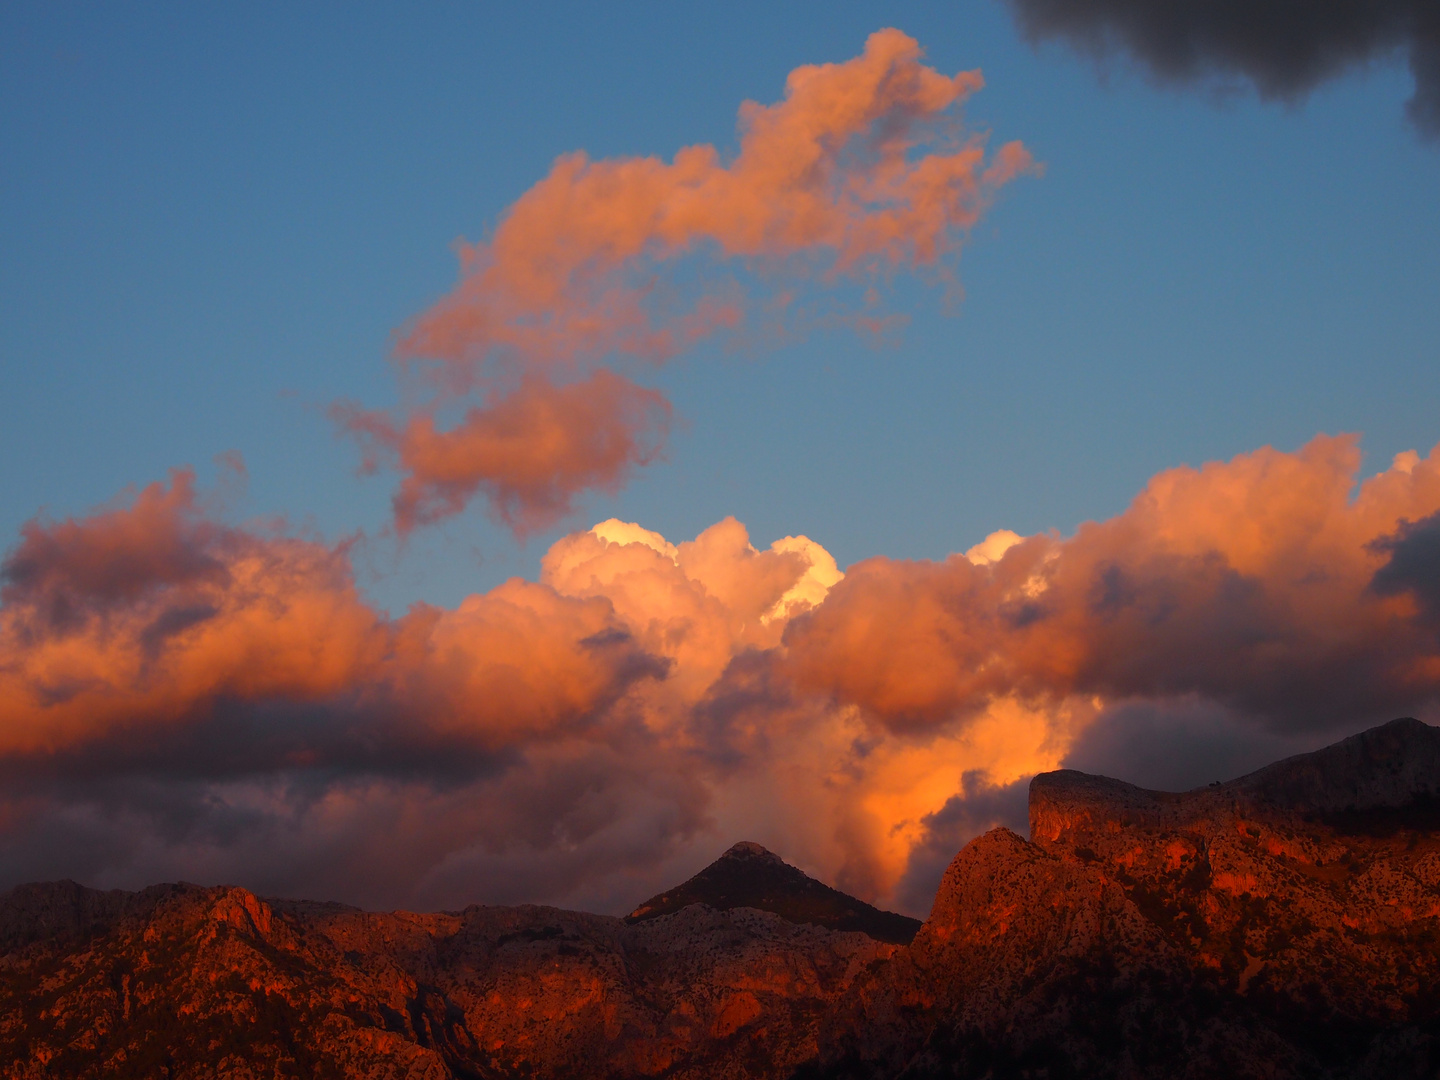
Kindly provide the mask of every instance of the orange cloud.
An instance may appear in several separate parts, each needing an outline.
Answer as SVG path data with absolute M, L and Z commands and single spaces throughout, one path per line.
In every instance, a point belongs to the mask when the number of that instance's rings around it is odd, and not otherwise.
M 670 422 L 671 406 L 658 391 L 643 388 L 603 368 L 578 382 L 558 386 L 539 376 L 527 376 L 516 391 L 467 411 L 457 428 L 440 432 L 431 414 L 414 415 L 400 428 L 382 414 L 350 410 L 336 411 L 342 424 L 396 457 L 406 476 L 393 500 L 395 523 L 401 535 L 460 512 L 476 492 L 485 492 L 495 515 L 521 536 L 550 525 L 571 513 L 575 496 L 589 488 L 616 492 L 634 467 L 648 464 L 661 452 Z
M 955 246 L 957 233 L 974 225 L 997 189 L 1033 165 L 1027 150 L 1012 141 L 987 162 L 981 140 L 941 121 L 945 111 L 984 86 L 979 71 L 946 76 L 922 64 L 919 43 L 895 29 L 871 34 L 862 55 L 845 63 L 802 66 L 789 74 L 784 101 L 767 107 L 748 101 L 740 110 L 740 152 L 728 163 L 712 145 L 688 146 L 669 164 L 655 157 L 593 161 L 582 153 L 567 155 L 507 212 L 490 241 L 462 248 L 463 277 L 453 293 L 417 319 L 399 343 L 401 356 L 440 359 L 463 374 L 506 350 L 544 362 L 622 352 L 662 359 L 739 316 L 732 306 L 714 303 L 679 312 L 646 305 L 652 294 L 643 270 L 709 246 L 718 258 L 743 258 L 831 276 L 933 265 Z
M 87 519 L 25 525 L 22 544 L 4 563 L 4 606 L 0 610 L 0 645 L 7 660 L 0 668 L 0 753 L 58 750 L 76 742 L 180 723 L 194 707 L 223 697 L 315 700 L 347 690 L 386 651 L 385 627 L 357 592 L 344 550 L 283 536 L 267 538 L 210 522 L 197 505 L 193 473 L 177 470 L 168 485 L 149 485 L 126 507 L 103 512 Z
M 1069 540 L 1043 535 L 1007 544 L 997 560 L 952 556 L 941 563 L 873 559 L 852 568 L 821 609 L 791 625 L 786 635 L 788 669 L 799 684 L 862 707 L 878 722 L 897 731 L 921 728 L 979 711 L 992 699 L 1008 694 L 1055 699 L 1074 694 L 1110 697 L 1198 694 L 1280 725 L 1379 715 L 1414 706 L 1440 688 L 1430 667 L 1433 642 L 1416 635 L 1411 601 L 1369 587 L 1388 555 L 1380 542 L 1404 524 L 1440 511 L 1440 470 L 1435 457 L 1404 461 L 1362 485 L 1352 500 L 1360 453 L 1354 439 L 1321 437 L 1293 455 L 1267 448 L 1224 463 L 1166 471 L 1153 479 L 1126 512 L 1109 521 L 1086 523 Z
M 1135 745 L 1195 747 L 1211 761 L 1241 761 L 1218 741 L 1297 748 L 1395 714 L 1433 711 L 1439 688 L 1440 452 L 1406 455 L 1356 487 L 1360 456 L 1354 439 L 1320 437 L 1293 454 L 1270 449 L 1155 476 L 1125 512 L 1065 536 L 1003 533 L 939 562 L 869 559 L 841 573 L 822 546 L 802 536 L 759 547 L 732 517 L 678 544 L 637 524 L 610 520 L 554 543 L 535 582 L 513 580 L 448 610 L 422 605 L 395 619 L 374 610 L 357 591 L 345 551 L 284 533 L 227 526 L 207 517 L 187 471 L 88 518 L 28 524 L 5 564 L 0 626 L 0 875 L 14 881 L 53 870 L 121 884 L 200 874 L 386 904 L 538 899 L 618 907 L 664 885 L 736 836 L 752 836 L 857 893 L 920 910 L 937 872 L 967 833 L 1018 812 L 1026 777 L 1083 751 L 1088 766 L 1146 758 Z
M 664 677 L 666 664 L 637 647 L 606 601 L 561 596 L 549 587 L 515 580 L 446 612 L 420 605 L 398 621 L 377 612 L 359 595 L 345 550 L 283 535 L 266 536 L 209 522 L 199 514 L 191 474 L 177 471 L 168 487 L 152 484 L 127 507 L 51 525 L 30 522 L 21 545 L 4 564 L 4 606 L 0 610 L 0 756 L 65 752 L 74 748 L 134 740 L 142 747 L 236 709 L 305 707 L 312 721 L 279 733 L 269 769 L 295 760 L 318 766 L 346 756 L 352 765 L 383 772 L 395 745 L 494 751 L 585 728 L 635 680 Z M 356 722 L 368 730 L 370 765 L 355 759 Z M 314 721 L 319 712 L 341 716 L 336 723 Z
M 584 371 L 615 356 L 663 361 L 716 332 L 741 327 L 749 307 L 737 279 L 715 277 L 716 268 L 737 265 L 779 296 L 761 306 L 772 312 L 792 308 L 797 284 L 882 278 L 900 269 L 929 269 L 949 281 L 946 260 L 1004 184 L 1035 167 L 1027 150 L 1013 141 L 987 157 L 983 136 L 965 133 L 948 111 L 984 85 L 979 71 L 946 76 L 923 64 L 920 45 L 896 29 L 871 34 L 862 55 L 844 63 L 804 66 L 790 72 L 783 101 L 766 107 L 749 101 L 739 109 L 740 149 L 730 161 L 709 144 L 686 147 L 668 163 L 656 157 L 592 160 L 582 152 L 567 155 L 508 209 L 489 240 L 461 247 L 462 277 L 451 293 L 414 320 L 401 335 L 396 352 L 404 361 L 428 363 L 440 398 L 486 393 L 524 378 L 520 391 L 471 410 L 456 430 L 440 433 L 427 412 L 396 426 L 380 417 L 351 417 L 349 426 L 395 449 L 406 476 L 394 504 L 402 532 L 458 511 L 480 491 L 502 519 L 522 533 L 565 516 L 580 490 L 618 486 L 628 467 L 647 463 L 664 434 L 664 400 L 617 380 L 596 398 L 575 386 L 548 389 L 553 405 L 541 405 L 536 373 Z M 587 399 L 579 438 L 566 443 L 548 411 L 563 397 L 571 414 Z M 869 314 L 847 321 L 878 332 L 889 320 Z M 698 284 L 682 284 L 675 268 L 699 265 Z

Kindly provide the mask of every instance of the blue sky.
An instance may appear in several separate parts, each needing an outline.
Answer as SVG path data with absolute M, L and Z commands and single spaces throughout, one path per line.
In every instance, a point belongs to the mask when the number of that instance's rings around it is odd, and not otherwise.
M 1328 84 L 1297 107 L 1260 103 L 1249 93 L 1159 91 L 1120 61 L 1104 72 L 1055 46 L 1032 50 L 998 2 L 934 4 L 735 4 L 691 11 L 660 4 L 382 7 L 149 6 L 142 12 L 86 5 L 10 4 L 0 15 L 0 455 L 0 534 L 12 538 L 33 514 L 76 515 L 188 463 L 213 480 L 215 455 L 236 449 L 249 466 L 246 488 L 228 493 L 233 520 L 275 515 L 331 539 L 364 532 L 356 559 L 369 594 L 394 611 L 419 598 L 447 604 L 516 573 L 529 577 L 557 534 L 615 515 L 682 540 L 729 513 L 747 523 L 758 545 L 792 532 L 810 534 L 846 565 L 871 554 L 928 558 L 967 548 L 994 529 L 1061 530 L 1118 512 L 1155 471 L 1271 445 L 1292 450 L 1318 432 L 1363 431 L 1368 470 L 1440 440 L 1440 152 L 1403 123 L 1410 74 L 1395 62 Z M 707 346 L 645 377 L 671 394 L 680 420 L 667 461 L 643 470 L 617 497 L 590 497 L 576 518 L 521 545 L 477 507 L 398 546 L 384 534 L 394 476 L 357 476 L 358 452 L 324 416 L 336 398 L 388 407 L 399 394 L 389 355 L 393 332 L 454 284 L 456 239 L 479 239 L 561 152 L 670 155 L 692 142 L 732 148 L 738 103 L 776 101 L 793 66 L 856 56 L 869 32 L 891 24 L 916 37 L 942 72 L 981 67 L 988 83 L 965 113 L 998 142 L 1020 138 L 1046 166 L 1044 176 L 1010 184 L 961 257 L 962 305 L 946 315 L 935 291 L 902 278 L 887 301 L 913 318 L 899 343 L 878 348 L 835 330 L 769 350 L 735 354 Z

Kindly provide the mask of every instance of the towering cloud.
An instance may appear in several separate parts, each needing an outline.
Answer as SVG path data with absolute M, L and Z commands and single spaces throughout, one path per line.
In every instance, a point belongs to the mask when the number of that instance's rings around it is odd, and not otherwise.
M 752 836 L 858 894 L 921 911 L 937 873 L 965 836 L 999 820 L 1019 825 L 1026 777 L 1068 761 L 1158 783 L 1220 779 L 1210 774 L 1401 714 L 1433 711 L 1440 686 L 1435 584 L 1440 455 L 1406 454 L 1356 487 L 1360 456 L 1354 439 L 1320 437 L 1293 454 L 1271 449 L 1155 476 L 1124 513 L 1064 536 L 1003 533 L 940 562 L 869 559 L 842 573 L 819 543 L 791 536 L 759 549 L 731 518 L 682 543 L 613 519 L 555 543 L 534 583 L 515 579 L 448 610 L 419 605 L 397 619 L 373 610 L 356 589 L 346 552 L 279 530 L 242 529 L 210 518 L 187 471 L 88 518 L 28 524 L 4 564 L 0 629 L 0 879 L 63 875 L 119 885 L 171 877 L 237 880 L 264 889 L 386 904 L 457 905 L 477 900 L 547 900 L 619 909 L 698 865 L 737 836 Z
M 1410 567 L 1424 564 L 1428 527 L 1407 525 L 1440 503 L 1440 478 L 1432 461 L 1401 460 L 1350 497 L 1359 463 L 1358 447 L 1350 438 L 1320 438 L 1293 455 L 1265 449 L 1230 462 L 1162 473 L 1117 519 L 1083 525 L 1073 538 L 1030 537 L 990 564 L 954 556 L 942 563 L 901 563 L 879 558 L 857 565 L 824 605 L 787 634 L 788 664 L 796 681 L 862 707 L 879 724 L 897 731 L 919 729 L 981 709 L 998 694 L 1137 696 L 1201 695 L 1278 726 L 1321 724 L 1360 714 L 1382 715 L 1411 706 L 1434 689 L 1428 664 L 1434 643 L 1410 615 L 1427 601 L 1424 577 Z
M 1163 80 L 1180 82 L 1235 75 L 1251 81 L 1265 98 L 1298 99 L 1322 82 L 1390 53 L 1406 51 L 1416 87 L 1405 111 L 1418 130 L 1430 138 L 1440 136 L 1440 9 L 1430 0 L 1329 0 L 1312 3 L 1278 0 L 1215 2 L 1206 0 L 1009 0 L 1025 33 L 1032 39 L 1063 38 L 1083 51 L 1101 53 L 1118 47 L 1132 54 Z
M 341 420 L 395 454 L 405 477 L 394 504 L 401 531 L 457 512 L 480 491 L 501 519 L 521 530 L 549 523 L 569 510 L 573 496 L 589 487 L 614 488 L 632 467 L 649 462 L 664 439 L 667 406 L 659 396 L 594 367 L 603 362 L 662 361 L 716 332 L 740 330 L 757 311 L 770 320 L 795 312 L 807 290 L 871 283 L 900 270 L 924 270 L 943 282 L 952 280 L 951 256 L 1002 185 L 1033 166 L 1027 150 L 1012 141 L 987 158 L 983 136 L 965 132 L 951 110 L 984 85 L 979 71 L 946 76 L 923 64 L 918 43 L 897 30 L 872 34 L 862 55 L 845 63 L 805 66 L 790 72 L 783 101 L 766 107 L 749 101 L 740 108 L 740 150 L 729 160 L 709 144 L 684 148 L 669 162 L 653 157 L 593 161 L 582 152 L 566 155 L 504 214 L 489 240 L 461 247 L 461 278 L 452 292 L 406 327 L 397 346 L 400 360 L 426 373 L 439 401 L 478 393 L 482 399 L 451 432 L 438 431 L 432 409 L 397 420 L 350 411 Z

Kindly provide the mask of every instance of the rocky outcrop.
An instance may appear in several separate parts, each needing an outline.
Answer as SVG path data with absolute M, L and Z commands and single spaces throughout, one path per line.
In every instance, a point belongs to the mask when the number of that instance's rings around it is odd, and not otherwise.
M 1156 792 L 1068 770 L 1041 775 L 1031 785 L 1031 839 L 1000 828 L 970 842 L 947 869 L 930 917 L 907 945 L 886 941 L 892 917 L 809 878 L 757 845 L 740 844 L 700 874 L 620 919 L 532 906 L 427 914 L 365 912 L 339 905 L 260 899 L 242 889 L 163 885 L 138 893 L 98 892 L 67 882 L 27 886 L 0 897 L 0 1077 L 214 1077 L 519 1078 L 1054 1077 L 1403 1079 L 1440 1076 L 1440 730 L 1400 720 L 1314 754 L 1289 759 L 1234 781 L 1183 793 Z
M 1153 792 L 1106 778 L 1066 770 L 1037 776 L 1031 784 L 1031 842 L 999 829 L 967 845 L 946 873 L 931 917 L 906 953 L 856 987 L 852 1008 L 825 1032 L 819 1073 L 833 1076 L 1332 1077 L 1428 1077 L 1440 1074 L 1440 837 L 1429 795 L 1440 788 L 1440 731 L 1409 720 L 1394 722 L 1311 755 L 1289 759 L 1234 781 L 1184 793 Z
M 0 901 L 0 930 L 11 944 L 0 957 L 0 1077 L 309 1077 L 426 1078 L 667 1076 L 676 1078 L 783 1076 L 817 1055 L 819 1022 L 860 974 L 898 949 L 859 932 L 838 931 L 742 906 L 724 912 L 700 903 L 637 922 L 542 907 L 474 907 L 451 914 L 368 913 L 338 905 L 262 900 L 242 889 L 165 886 L 139 893 L 101 893 L 64 883 L 18 889 Z

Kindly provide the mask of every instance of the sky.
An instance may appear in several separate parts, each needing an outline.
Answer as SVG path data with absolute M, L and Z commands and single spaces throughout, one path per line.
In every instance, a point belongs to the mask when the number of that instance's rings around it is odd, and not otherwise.
M 246 6 L 7 5 L 0 17 L 0 537 L 0 769 L 12 780 L 0 818 L 0 886 L 47 876 L 129 887 L 181 877 L 388 907 L 538 900 L 617 912 L 693 872 L 743 834 L 860 896 L 923 915 L 941 869 L 966 838 L 997 822 L 1023 830 L 1028 776 L 1063 764 L 1175 789 L 1226 777 L 1405 712 L 1428 717 L 1436 693 L 1440 392 L 1440 34 L 1419 2 L 1335 5 L 1335 25 L 1226 24 L 1204 4 L 1169 5 L 1170 24 L 1137 0 L 982 0 L 939 4 Z

